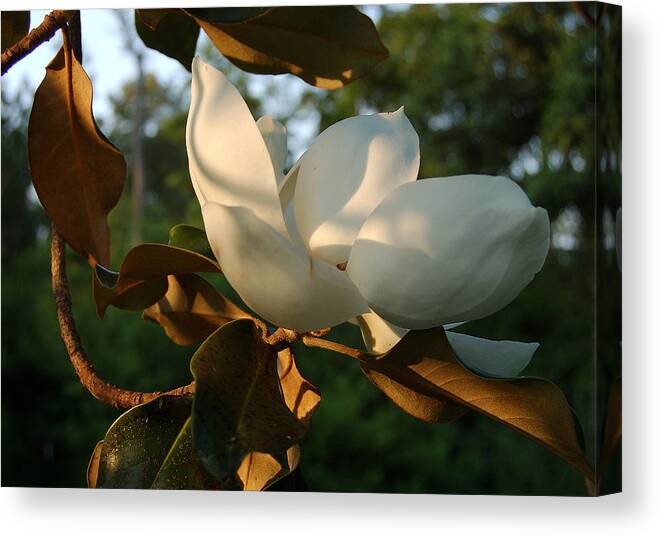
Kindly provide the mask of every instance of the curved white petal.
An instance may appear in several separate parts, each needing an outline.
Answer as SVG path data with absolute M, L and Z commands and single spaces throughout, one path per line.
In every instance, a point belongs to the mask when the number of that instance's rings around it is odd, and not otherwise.
M 446 325 L 446 333 L 448 341 L 458 358 L 467 366 L 474 371 L 483 375 L 508 378 L 518 376 L 528 365 L 539 346 L 539 343 L 527 343 L 511 341 L 495 341 L 449 331 Z M 395 325 L 385 320 L 372 311 L 357 317 L 365 345 L 369 352 L 380 354 L 391 350 L 409 330 Z
M 384 353 L 390 350 L 394 345 L 398 343 L 401 339 L 409 330 L 392 324 L 373 312 L 369 312 L 360 316 L 356 319 L 361 330 L 365 346 L 369 352 L 378 353 Z
M 527 343 L 512 341 L 495 341 L 453 332 L 446 332 L 448 341 L 458 358 L 468 367 L 478 373 L 483 375 L 507 378 L 516 377 L 526 368 L 539 346 L 539 343 Z
M 368 310 L 368 306 L 346 274 L 325 263 L 312 259 L 302 245 L 293 242 L 256 216 L 252 210 L 244 207 L 229 207 L 214 203 L 207 203 L 202 210 L 206 233 L 213 251 L 228 281 L 250 308 L 273 324 L 298 331 L 309 331 L 334 326 Z
M 294 166 L 284 178 L 280 184 L 279 193 L 281 206 L 283 211 L 288 236 L 297 244 L 303 245 L 303 241 L 301 237 L 296 223 L 293 196 L 297 181 L 298 167 Z
M 201 206 L 210 201 L 228 206 L 242 206 L 250 208 L 262 219 L 283 233 L 285 228 L 280 205 L 274 168 L 267 146 L 246 104 L 236 89 L 222 73 L 196 57 L 193 62 L 192 73 L 191 103 L 186 128 L 186 141 L 190 172 L 194 188 Z
M 416 180 L 419 164 L 419 145 L 418 136 L 401 108 L 398 112 L 354 117 L 338 122 L 322 132 L 296 164 L 298 176 L 294 195 L 297 226 L 306 245 L 313 256 L 334 265 L 347 261 L 351 246 L 365 219 L 387 194 L 399 185 Z
M 286 128 L 278 121 L 269 116 L 261 116 L 256 123 L 258 128 L 263 138 L 270 156 L 274 171 L 278 188 L 285 177 L 284 172 L 287 156 L 287 135 Z
M 376 313 L 399 326 L 412 329 L 424 329 L 449 323 L 478 319 L 493 313 L 510 303 L 541 269 L 549 249 L 549 221 L 545 210 L 533 207 L 525 194 L 516 183 L 507 178 L 475 175 L 429 179 L 406 184 L 396 189 L 376 208 L 363 225 L 351 251 L 347 273 Z

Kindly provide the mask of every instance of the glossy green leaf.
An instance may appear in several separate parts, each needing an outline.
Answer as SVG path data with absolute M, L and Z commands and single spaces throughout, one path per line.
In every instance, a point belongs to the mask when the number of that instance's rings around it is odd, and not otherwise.
M 137 406 L 129 410 L 119 417 L 106 433 L 100 453 L 97 488 L 126 488 L 143 489 L 150 488 L 163 464 L 190 416 L 193 396 L 176 397 L 172 396 L 162 396 L 148 403 Z
M 207 472 L 197 456 L 193 443 L 190 414 L 192 405 L 192 396 L 176 397 L 166 395 L 150 402 L 131 409 L 118 418 L 108 431 L 104 440 L 97 443 L 90 460 L 87 472 L 88 486 L 103 488 L 228 490 L 233 489 L 261 491 L 286 477 L 297 468 L 300 458 L 300 449 L 297 444 L 289 448 L 284 456 L 252 452 L 245 456 L 236 474 L 221 483 Z
M 415 416 L 431 422 L 443 421 L 438 416 L 446 407 L 447 401 L 479 412 L 539 443 L 557 454 L 588 478 L 593 478 L 593 473 L 579 444 L 572 411 L 565 397 L 558 387 L 546 380 L 533 378 L 522 378 L 510 380 L 489 379 L 478 376 L 463 367 L 454 355 L 443 328 L 410 332 L 388 352 L 372 363 L 363 365 L 363 370 L 374 381 L 375 374 L 380 379 L 374 382 L 398 405 Z
M 93 275 L 93 292 L 98 316 L 102 317 L 110 305 L 123 309 L 134 310 L 143 310 L 160 300 L 168 290 L 167 276 L 200 272 L 221 272 L 220 268 L 216 261 L 198 253 L 181 248 L 163 244 L 148 243 L 136 246 L 128 252 L 118 272 L 111 271 L 104 267 L 97 265 Z
M 135 11 L 135 26 L 138 34 L 146 46 L 180 62 L 189 72 L 195 52 L 200 30 L 196 22 L 182 11 L 175 9 L 159 9 L 153 10 L 141 9 Z
M 196 382 L 196 393 L 193 409 L 193 438 L 199 457 L 207 471 L 222 481 L 233 477 L 247 454 L 254 451 L 273 455 L 277 459 L 298 442 L 306 432 L 307 426 L 297 419 L 288 407 L 283 396 L 278 374 L 277 356 L 273 349 L 263 341 L 253 322 L 249 320 L 236 320 L 221 327 L 202 344 L 191 361 L 191 369 Z
M 335 89 L 365 75 L 380 62 L 387 58 L 388 52 L 380 40 L 376 29 L 371 19 L 352 6 L 298 6 L 294 7 L 278 7 L 240 23 L 225 23 L 196 16 L 196 20 L 222 54 L 241 69 L 252 73 L 267 74 L 293 73 L 312 85 L 327 89 Z
M 286 458 L 281 455 L 275 457 L 269 454 L 258 452 L 253 452 L 245 456 L 237 472 L 238 476 L 242 482 L 245 490 L 263 490 L 275 485 L 284 490 L 290 490 L 296 483 L 300 482 L 300 478 L 291 477 L 291 473 L 296 471 L 300 460 L 300 448 L 297 444 L 287 450 Z M 278 373 L 285 402 L 290 411 L 309 429 L 311 418 L 318 408 L 320 401 L 319 390 L 301 375 L 296 365 L 292 349 L 285 349 L 278 353 Z
M 188 417 L 166 456 L 151 485 L 152 489 L 199 489 L 214 490 L 223 489 L 220 483 L 206 472 L 195 454 L 191 430 L 191 418 Z
M 169 338 L 178 345 L 189 345 L 202 342 L 218 328 L 230 321 L 242 318 L 253 318 L 222 295 L 210 284 L 201 277 L 195 274 L 180 274 L 167 276 L 168 288 L 162 299 L 143 311 L 143 319 L 160 324 Z
M 169 235 L 168 245 L 190 250 L 215 260 L 215 258 L 207 238 L 205 231 L 193 226 L 185 224 L 180 224 L 170 228 Z
M 28 33 L 30 25 L 30 11 L 2 11 L 1 16 L 1 46 L 3 51 L 17 42 Z

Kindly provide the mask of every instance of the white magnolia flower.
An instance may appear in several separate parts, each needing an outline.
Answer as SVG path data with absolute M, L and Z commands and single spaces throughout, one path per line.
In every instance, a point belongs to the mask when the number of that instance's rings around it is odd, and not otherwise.
M 255 121 L 239 93 L 222 73 L 196 58 L 193 63 L 192 95 L 186 134 L 190 173 L 200 203 L 208 240 L 229 282 L 252 309 L 273 324 L 303 332 L 320 329 L 358 318 L 369 351 L 387 351 L 408 329 L 421 329 L 482 318 L 503 308 L 514 299 L 542 267 L 549 247 L 549 219 L 544 209 L 534 207 L 519 186 L 508 178 L 476 175 L 416 180 L 420 161 L 418 136 L 403 111 L 354 117 L 336 123 L 320 134 L 285 177 L 283 171 L 287 153 L 285 128 L 268 116 Z M 449 341 L 466 364 L 490 374 L 515 375 L 527 364 L 538 345 L 504 341 L 494 342 L 448 331 Z

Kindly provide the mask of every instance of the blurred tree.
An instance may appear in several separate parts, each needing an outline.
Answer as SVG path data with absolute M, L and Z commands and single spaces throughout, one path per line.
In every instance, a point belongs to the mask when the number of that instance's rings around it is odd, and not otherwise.
M 144 47 L 135 37 L 135 32 L 132 14 L 126 10 L 116 10 L 115 13 L 124 38 L 124 45 L 126 50 L 133 59 L 136 70 L 136 77 L 133 95 L 132 134 L 132 141 L 131 183 L 132 213 L 131 244 L 136 245 L 142 242 L 142 225 L 144 206 L 145 183 L 146 181 L 143 144 L 144 132 L 144 100 L 145 86 Z

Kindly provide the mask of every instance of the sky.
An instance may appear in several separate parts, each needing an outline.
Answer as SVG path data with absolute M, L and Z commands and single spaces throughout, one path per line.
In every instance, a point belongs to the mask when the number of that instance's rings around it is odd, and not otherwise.
M 122 31 L 116 10 L 104 9 L 90 9 L 81 11 L 81 21 L 85 68 L 93 82 L 94 90 L 94 112 L 99 118 L 106 119 L 111 112 L 108 96 L 119 91 L 123 83 L 135 77 L 135 67 L 124 47 Z M 45 67 L 63 43 L 59 33 L 48 42 L 42 45 L 11 68 L 2 78 L 2 90 L 13 94 L 21 88 L 29 88 L 31 95 L 43 78 Z M 146 49 L 145 59 L 148 70 L 157 74 L 158 78 L 163 81 L 175 78 L 184 78 L 188 76 L 187 72 L 178 62 L 150 49 Z M 32 10 L 31 15 L 31 28 L 38 26 L 49 10 Z M 110 64 L 112 68 L 105 68 Z
M 80 11 L 83 43 L 83 64 L 93 83 L 93 112 L 101 125 L 112 123 L 112 109 L 109 96 L 119 93 L 123 84 L 135 78 L 136 72 L 134 63 L 124 44 L 125 35 L 118 14 L 119 9 L 85 9 Z M 308 110 L 304 112 L 295 108 L 303 91 L 314 89 L 296 77 L 289 75 L 270 76 L 248 75 L 248 82 L 251 95 L 259 99 L 266 113 L 290 118 L 287 123 L 290 157 L 295 160 L 309 145 L 317 132 L 318 115 Z M 1 88 L 11 96 L 22 89 L 29 100 L 44 76 L 46 66 L 61 46 L 62 41 L 59 32 L 48 42 L 43 44 L 16 64 L 2 77 Z M 166 85 L 180 85 L 189 81 L 191 75 L 179 62 L 144 46 L 131 25 L 134 43 L 143 48 L 146 72 L 152 73 Z M 31 29 L 40 24 L 50 10 L 31 10 Z M 364 11 L 376 21 L 380 11 L 374 6 L 365 6 Z M 198 51 L 205 45 L 206 37 L 202 31 L 198 44 Z M 134 10 L 127 10 L 132 20 Z

